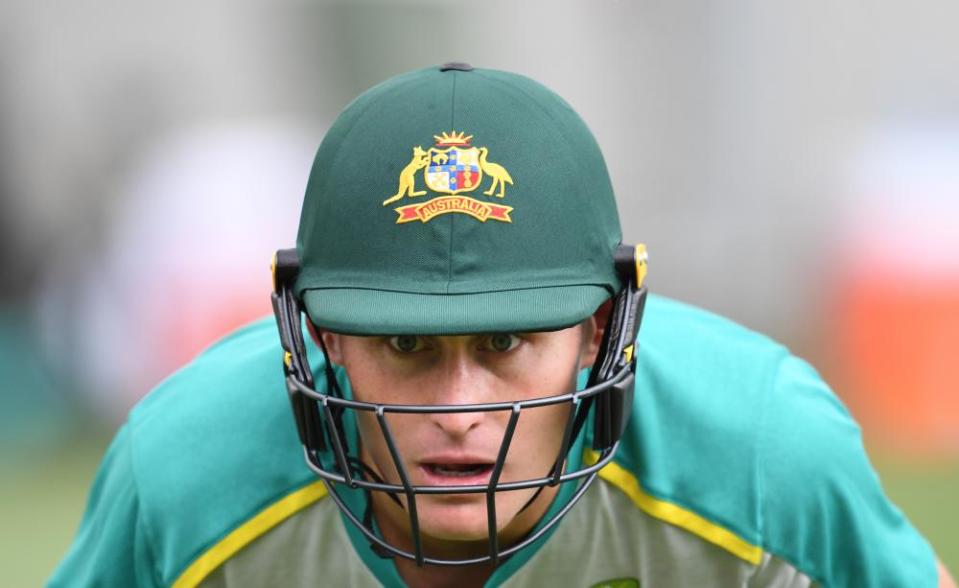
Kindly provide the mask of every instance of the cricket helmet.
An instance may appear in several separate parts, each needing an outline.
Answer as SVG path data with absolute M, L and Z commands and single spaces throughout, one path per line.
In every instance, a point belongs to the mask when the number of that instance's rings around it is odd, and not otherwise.
M 463 565 L 500 560 L 532 544 L 560 520 L 613 456 L 630 415 L 633 394 L 636 340 L 645 300 L 646 249 L 622 244 L 615 199 L 601 151 L 584 123 L 566 102 L 542 85 L 519 75 L 453 63 L 403 74 L 373 87 L 350 103 L 328 131 L 316 156 L 305 195 L 296 249 L 279 250 L 275 256 L 273 304 L 283 348 L 285 379 L 307 465 L 325 481 L 331 497 L 381 556 L 410 558 L 421 565 Z M 316 378 L 307 357 L 301 314 L 321 330 L 354 335 L 438 335 L 548 331 L 572 326 L 589 317 L 610 298 L 614 301 L 599 354 L 582 389 L 520 401 L 462 405 L 380 404 L 357 401 L 341 386 L 327 354 Z M 501 411 L 510 415 L 488 485 L 419 486 L 410 483 L 385 415 Z M 437 559 L 423 553 L 416 508 L 417 495 L 485 493 L 489 523 L 489 553 L 470 559 Z M 506 482 L 499 479 L 517 420 L 524 410 L 564 403 L 571 408 L 554 465 L 539 478 Z M 572 488 L 525 540 L 500 547 L 496 532 L 495 493 L 559 485 Z M 368 511 L 371 491 L 405 498 L 414 548 L 411 552 L 386 542 L 378 533 Z M 359 411 L 375 414 L 401 480 L 387 483 L 361 461 L 355 422 Z M 356 509 L 344 495 L 360 490 L 367 495 L 365 508 Z M 572 454 L 589 436 L 591 460 Z

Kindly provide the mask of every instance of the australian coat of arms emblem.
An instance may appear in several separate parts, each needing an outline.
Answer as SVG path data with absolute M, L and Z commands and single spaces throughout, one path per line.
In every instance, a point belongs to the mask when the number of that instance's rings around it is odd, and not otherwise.
M 487 176 L 492 180 L 484 195 L 499 198 L 505 197 L 507 183 L 513 185 L 512 179 L 504 167 L 488 160 L 488 148 L 471 146 L 472 135 L 466 136 L 464 132 L 453 132 L 434 136 L 436 144 L 425 151 L 420 145 L 412 148 L 412 158 L 399 174 L 397 192 L 383 202 L 384 207 L 407 197 L 411 198 L 427 195 L 427 190 L 416 190 L 417 171 L 424 168 L 423 179 L 427 188 L 440 195 L 422 203 L 400 206 L 394 209 L 398 213 L 397 224 L 415 221 L 426 223 L 437 216 L 452 213 L 466 214 L 482 222 L 493 220 L 510 223 L 512 207 L 481 200 L 464 195 L 479 188 Z

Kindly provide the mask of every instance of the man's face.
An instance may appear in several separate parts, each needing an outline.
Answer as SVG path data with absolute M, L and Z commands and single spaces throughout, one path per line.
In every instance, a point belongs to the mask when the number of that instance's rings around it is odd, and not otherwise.
M 574 390 L 578 369 L 593 365 L 600 337 L 594 317 L 574 327 L 552 332 L 450 336 L 398 336 L 360 337 L 322 333 L 332 361 L 346 368 L 356 400 L 387 404 L 456 405 L 514 401 L 562 394 Z M 411 484 L 436 486 L 488 484 L 507 426 L 510 411 L 386 415 Z M 500 480 L 506 482 L 545 477 L 556 460 L 571 406 L 562 404 L 521 411 Z M 436 546 L 451 542 L 485 542 L 488 532 L 485 494 L 417 495 L 418 520 L 426 544 Z M 533 489 L 496 493 L 497 526 L 503 541 L 513 541 L 528 532 L 545 511 L 555 493 L 556 488 L 545 488 L 530 506 L 523 509 L 537 491 Z M 366 412 L 358 414 L 363 460 L 388 482 L 399 484 L 401 480 L 374 414 Z M 380 493 L 375 493 L 374 511 L 384 534 L 409 534 L 408 512 Z

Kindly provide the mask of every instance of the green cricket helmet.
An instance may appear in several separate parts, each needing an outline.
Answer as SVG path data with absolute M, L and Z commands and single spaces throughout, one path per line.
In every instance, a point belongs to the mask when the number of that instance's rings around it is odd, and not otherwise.
M 565 101 L 539 83 L 515 74 L 453 63 L 403 74 L 371 88 L 346 107 L 326 135 L 315 158 L 304 201 L 296 248 L 276 252 L 273 302 L 284 352 L 284 373 L 307 463 L 326 483 L 331 497 L 381 556 L 410 558 L 420 564 L 461 565 L 500 560 L 533 543 L 568 511 L 614 454 L 631 410 L 635 366 L 634 346 L 645 300 L 645 248 L 622 245 L 616 203 L 602 154 L 586 125 Z M 584 389 L 524 401 L 461 405 L 388 405 L 355 401 L 341 390 L 327 356 L 321 385 L 314 384 L 301 326 L 301 312 L 319 329 L 354 335 L 435 335 L 548 331 L 572 326 L 591 316 L 603 302 L 615 299 L 601 348 Z M 510 417 L 488 484 L 421 487 L 410 483 L 385 415 L 508 410 Z M 489 550 L 485 556 L 458 560 L 430 558 L 423 553 L 416 510 L 418 495 L 486 493 L 489 524 Z M 499 479 L 519 415 L 526 409 L 564 403 L 572 407 L 554 465 L 538 479 L 504 482 Z M 524 540 L 504 548 L 497 543 L 495 492 L 564 484 L 576 491 Z M 386 542 L 375 529 L 368 508 L 354 509 L 341 493 L 359 489 L 405 497 L 414 547 L 411 552 Z M 389 484 L 361 461 L 354 416 L 361 410 L 376 414 L 401 480 Z M 585 461 L 568 455 L 588 429 L 597 458 Z

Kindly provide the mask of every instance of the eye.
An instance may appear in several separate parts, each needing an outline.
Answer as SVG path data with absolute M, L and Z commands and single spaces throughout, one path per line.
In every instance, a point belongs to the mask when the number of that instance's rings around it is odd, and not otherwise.
M 499 353 L 510 351 L 518 346 L 521 341 L 519 337 L 513 334 L 505 333 L 496 334 L 490 335 L 488 339 L 488 345 L 491 350 Z
M 389 343 L 391 347 L 397 351 L 404 353 L 411 353 L 422 350 L 424 347 L 424 343 L 421 337 L 413 335 L 399 335 L 388 338 Z

